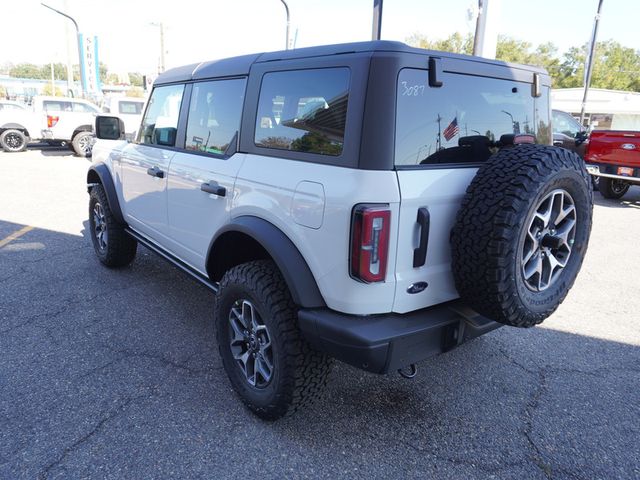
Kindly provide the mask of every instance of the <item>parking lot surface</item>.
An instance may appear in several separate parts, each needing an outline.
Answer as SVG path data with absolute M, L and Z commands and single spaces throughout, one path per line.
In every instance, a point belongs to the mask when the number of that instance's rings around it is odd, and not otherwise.
M 0 479 L 65 478 L 330 478 L 464 478 L 547 479 L 640 478 L 640 187 L 635 187 L 620 201 L 605 200 L 597 193 L 592 238 L 582 272 L 564 304 L 542 326 L 526 330 L 505 327 L 419 365 L 418 375 L 414 380 L 368 374 L 342 364 L 336 364 L 323 400 L 289 418 L 273 423 L 261 421 L 244 408 L 231 389 L 214 346 L 212 323 L 213 294 L 141 247 L 133 266 L 119 270 L 104 269 L 95 257 L 87 231 L 86 159 L 74 157 L 65 149 L 37 148 L 18 154 L 0 153 Z

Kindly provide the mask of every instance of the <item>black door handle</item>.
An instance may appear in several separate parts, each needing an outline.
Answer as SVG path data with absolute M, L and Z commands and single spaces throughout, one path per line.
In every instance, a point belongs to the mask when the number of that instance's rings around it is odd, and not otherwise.
M 426 207 L 418 208 L 417 221 L 420 228 L 420 235 L 419 246 L 414 250 L 413 265 L 414 268 L 420 267 L 425 264 L 428 245 L 430 222 L 430 213 Z
M 161 170 L 156 166 L 147 169 L 147 174 L 153 177 L 164 178 L 164 171 Z
M 207 193 L 213 194 L 222 197 L 226 197 L 226 188 L 221 186 L 213 181 L 208 182 L 210 183 L 205 183 L 201 184 L 201 190 Z

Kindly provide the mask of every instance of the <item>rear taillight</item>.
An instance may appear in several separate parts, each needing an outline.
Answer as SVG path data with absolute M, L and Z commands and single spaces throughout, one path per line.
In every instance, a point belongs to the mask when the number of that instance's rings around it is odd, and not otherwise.
M 388 255 L 390 228 L 390 211 L 387 205 L 378 205 L 364 204 L 355 206 L 352 216 L 351 238 L 350 275 L 357 280 L 368 283 L 385 281 Z
M 58 122 L 59 118 L 59 116 L 55 116 L 49 115 L 47 117 L 47 127 L 50 128 L 54 127 Z

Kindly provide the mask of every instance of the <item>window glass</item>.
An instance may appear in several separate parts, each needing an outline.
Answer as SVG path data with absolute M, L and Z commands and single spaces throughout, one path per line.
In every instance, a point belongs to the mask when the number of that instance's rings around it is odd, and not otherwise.
M 25 110 L 21 106 L 12 104 L 0 104 L 0 110 L 10 110 L 14 111 L 21 110 Z
M 93 113 L 98 113 L 98 110 L 93 108 L 90 106 L 83 103 L 76 102 L 72 102 L 72 109 L 74 112 Z
M 143 102 L 125 101 L 119 101 L 118 104 L 119 114 L 131 114 L 138 115 L 142 113 L 143 106 Z
M 180 108 L 184 89 L 184 85 L 172 85 L 155 88 L 150 98 L 144 119 L 143 120 L 138 138 L 138 142 L 144 144 L 167 146 L 174 146 L 177 132 L 177 128 Z
M 226 151 L 234 137 L 239 130 L 243 104 L 246 79 L 232 79 L 198 83 L 193 85 L 187 127 L 185 149 L 222 155 Z
M 579 122 L 575 120 L 572 116 L 564 112 L 557 111 L 553 111 L 553 131 L 556 133 L 562 133 L 566 135 L 574 138 L 581 129 Z
M 401 166 L 484 162 L 497 148 L 496 142 L 501 141 L 505 142 L 548 143 L 550 138 L 547 89 L 543 88 L 544 94 L 536 102 L 532 96 L 530 84 L 513 81 L 446 73 L 442 74 L 443 86 L 438 88 L 428 87 L 428 70 L 402 69 L 398 78 L 395 164 Z
M 266 73 L 263 78 L 256 122 L 255 145 L 263 147 L 338 156 L 342 153 L 346 120 L 350 74 L 348 68 L 317 69 Z
M 55 101 L 49 100 L 51 101 L 43 101 L 43 109 L 46 111 L 58 111 L 56 112 L 65 111 L 72 111 L 72 107 L 70 102 L 62 101 Z

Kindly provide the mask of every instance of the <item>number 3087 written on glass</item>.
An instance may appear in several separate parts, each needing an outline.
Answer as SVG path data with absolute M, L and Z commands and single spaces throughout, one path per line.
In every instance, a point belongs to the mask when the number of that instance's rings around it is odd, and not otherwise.
M 401 81 L 402 92 L 402 96 L 423 96 L 425 89 L 425 85 L 417 85 L 419 84 L 409 86 L 406 81 Z

